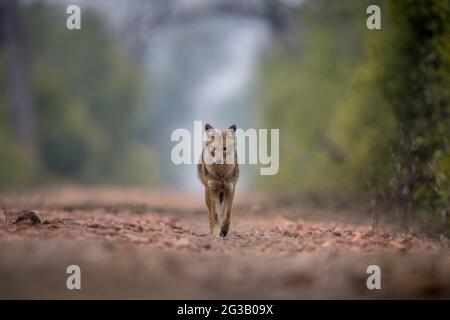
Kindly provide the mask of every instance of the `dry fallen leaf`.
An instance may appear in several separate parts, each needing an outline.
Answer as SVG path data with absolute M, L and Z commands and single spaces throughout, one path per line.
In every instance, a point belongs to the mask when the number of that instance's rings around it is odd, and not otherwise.
M 188 239 L 184 238 L 181 238 L 174 241 L 175 246 L 181 247 L 188 246 L 190 245 L 190 241 Z
M 355 232 L 355 235 L 352 239 L 353 243 L 354 242 L 358 241 L 362 239 L 362 235 L 358 232 Z
M 125 237 L 129 240 L 135 243 L 145 243 L 149 241 L 147 238 L 142 237 L 131 234 L 125 234 Z
M 407 246 L 400 242 L 395 240 L 393 240 L 389 242 L 389 246 L 390 245 L 395 248 L 399 250 L 403 251 L 407 249 Z

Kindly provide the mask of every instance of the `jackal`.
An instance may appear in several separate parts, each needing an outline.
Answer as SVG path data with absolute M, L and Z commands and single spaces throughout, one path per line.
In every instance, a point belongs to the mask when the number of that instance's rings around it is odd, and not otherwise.
M 205 124 L 206 138 L 206 144 L 203 150 L 197 169 L 199 178 L 205 188 L 205 201 L 209 211 L 210 232 L 215 237 L 220 236 L 225 237 L 228 233 L 235 190 L 235 186 L 239 177 L 239 168 L 237 160 L 236 141 L 236 126 L 233 124 L 226 130 L 221 131 L 213 128 L 210 124 Z

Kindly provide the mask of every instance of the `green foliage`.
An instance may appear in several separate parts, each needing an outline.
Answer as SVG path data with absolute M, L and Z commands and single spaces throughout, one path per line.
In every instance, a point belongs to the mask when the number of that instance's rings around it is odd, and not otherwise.
M 297 41 L 296 50 L 280 46 L 279 50 L 269 58 L 264 80 L 266 98 L 267 124 L 271 127 L 280 128 L 281 142 L 280 172 L 276 177 L 270 177 L 272 187 L 298 192 L 302 194 L 318 194 L 343 197 L 356 196 L 383 191 L 387 188 L 388 171 L 384 164 L 388 154 L 384 142 L 392 127 L 392 115 L 376 86 L 377 72 L 377 48 L 383 36 L 380 32 L 367 32 L 365 10 L 369 2 L 341 1 L 310 1 L 302 7 L 297 18 L 300 37 Z
M 55 178 L 90 183 L 151 183 L 158 174 L 152 168 L 155 159 L 147 143 L 148 139 L 145 126 L 149 121 L 147 84 L 141 76 L 137 65 L 131 60 L 129 55 L 122 51 L 110 37 L 97 18 L 88 12 L 83 12 L 83 29 L 70 31 L 65 28 L 65 12 L 58 7 L 50 7 L 40 2 L 36 2 L 31 5 L 23 7 L 30 55 L 32 59 L 32 83 L 40 161 L 22 161 L 24 167 L 39 168 L 49 176 Z M 14 150 L 18 147 L 10 137 L 2 133 L 0 145 L 2 156 L 9 155 L 4 165 L 13 167 L 21 155 Z M 22 170 L 14 168 L 10 177 L 0 176 L 0 184 L 9 184 L 16 174 L 28 177 L 25 182 L 40 180 L 39 176 L 27 174 Z M 8 117 L 5 104 L 1 104 L 0 120 L 5 121 Z
M 420 1 L 402 0 L 378 2 L 382 10 L 382 31 L 367 30 L 365 23 L 365 8 L 374 1 L 341 1 L 321 0 L 307 2 L 300 10 L 297 18 L 300 37 L 297 41 L 297 50 L 282 46 L 269 57 L 263 80 L 266 100 L 266 121 L 269 126 L 281 128 L 281 162 L 279 175 L 271 179 L 271 186 L 277 190 L 283 189 L 303 194 L 311 193 L 328 196 L 352 197 L 357 196 L 382 197 L 398 201 L 405 210 L 424 209 L 429 213 L 448 213 L 450 203 L 450 0 Z
M 382 81 L 385 93 L 393 109 L 398 127 L 399 138 L 392 142 L 397 166 L 394 179 L 395 195 L 416 207 L 431 209 L 436 212 L 443 210 L 447 211 L 450 206 L 449 196 L 450 184 L 450 40 L 450 0 L 422 1 L 399 0 L 390 2 L 390 12 L 395 28 L 388 41 Z

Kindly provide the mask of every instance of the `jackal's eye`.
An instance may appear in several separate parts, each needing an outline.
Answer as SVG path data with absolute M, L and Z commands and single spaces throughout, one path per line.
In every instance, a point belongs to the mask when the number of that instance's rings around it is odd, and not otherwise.
M 215 157 L 215 150 L 214 148 L 211 152 L 211 156 L 214 157 Z

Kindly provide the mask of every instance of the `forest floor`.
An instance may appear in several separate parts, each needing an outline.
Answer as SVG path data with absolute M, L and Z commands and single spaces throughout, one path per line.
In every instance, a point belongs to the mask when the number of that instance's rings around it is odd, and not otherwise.
M 209 235 L 207 212 L 201 196 L 166 190 L 115 188 L 87 188 L 65 187 L 25 192 L 3 192 L 0 196 L 0 243 L 0 298 L 83 298 L 236 299 L 371 298 L 450 298 L 450 242 L 447 238 L 433 239 L 425 236 L 403 233 L 382 224 L 373 231 L 367 215 L 355 213 L 353 209 L 326 209 L 294 202 L 282 202 L 265 195 L 237 195 L 229 235 L 225 238 L 214 239 Z M 66 286 L 66 267 L 77 264 L 81 269 L 81 290 L 68 290 Z M 379 265 L 381 272 L 381 289 L 369 290 L 366 286 L 368 265 Z M 41 221 L 34 223 L 30 220 L 16 221 L 27 210 L 32 210 Z

